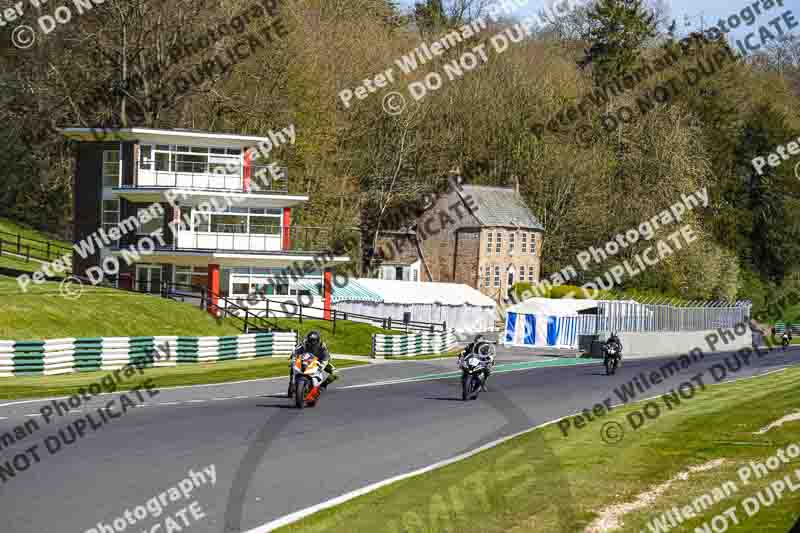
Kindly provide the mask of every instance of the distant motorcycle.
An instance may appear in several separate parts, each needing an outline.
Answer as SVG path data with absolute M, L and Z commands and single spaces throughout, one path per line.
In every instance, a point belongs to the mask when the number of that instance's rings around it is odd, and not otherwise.
M 604 364 L 606 371 L 606 375 L 611 375 L 616 373 L 621 357 L 619 346 L 615 343 L 608 343 L 604 345 Z
M 785 352 L 790 343 L 790 338 L 785 332 L 782 337 L 782 342 L 781 340 L 783 352 L 784 350 Z
M 298 409 L 302 409 L 307 406 L 312 407 L 316 405 L 321 393 L 321 385 L 328 377 L 328 373 L 324 371 L 324 367 L 314 355 L 306 353 L 307 354 L 297 355 L 291 361 L 290 379 L 287 396 L 294 399 L 295 405 Z

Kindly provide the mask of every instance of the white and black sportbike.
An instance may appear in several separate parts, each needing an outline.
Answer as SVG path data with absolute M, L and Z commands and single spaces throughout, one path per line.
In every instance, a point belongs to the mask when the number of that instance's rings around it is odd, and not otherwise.
M 477 399 L 480 391 L 485 390 L 485 385 L 488 378 L 494 365 L 495 351 L 493 345 L 486 343 L 482 343 L 473 350 L 469 352 L 466 350 L 460 355 L 458 365 L 462 372 L 462 400 L 464 401 Z
M 621 343 L 617 337 L 613 334 L 603 346 L 604 356 L 604 364 L 606 371 L 606 375 L 614 375 L 620 363 L 622 356 L 622 348 Z

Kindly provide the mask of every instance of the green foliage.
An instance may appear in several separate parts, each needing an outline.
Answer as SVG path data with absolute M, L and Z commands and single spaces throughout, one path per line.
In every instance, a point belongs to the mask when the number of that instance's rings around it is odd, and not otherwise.
M 653 14 L 649 12 L 640 0 L 599 0 L 589 13 L 589 27 L 584 37 L 591 45 L 580 65 L 591 64 L 596 84 L 601 85 L 629 72 L 640 59 L 644 45 L 656 35 L 656 25 Z

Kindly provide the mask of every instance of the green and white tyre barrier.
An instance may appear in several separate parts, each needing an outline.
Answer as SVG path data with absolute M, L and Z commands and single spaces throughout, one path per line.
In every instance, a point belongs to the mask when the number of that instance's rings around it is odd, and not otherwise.
M 427 332 L 410 334 L 392 335 L 376 334 L 372 335 L 372 356 L 397 357 L 446 353 L 453 350 L 458 345 L 454 330 L 445 332 L 439 332 L 431 333 Z
M 36 341 L 0 341 L 0 377 L 27 375 L 54 375 L 88 371 L 115 370 L 132 364 L 149 367 L 166 367 L 189 363 L 211 363 L 223 361 L 275 356 L 289 356 L 297 343 L 296 332 L 273 332 L 220 337 L 191 337 L 169 336 L 136 337 L 74 338 L 55 339 Z

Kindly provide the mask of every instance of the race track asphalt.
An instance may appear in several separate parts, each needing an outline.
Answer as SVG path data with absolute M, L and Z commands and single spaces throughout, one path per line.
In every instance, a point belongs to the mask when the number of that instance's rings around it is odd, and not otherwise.
M 498 438 L 589 408 L 608 398 L 620 403 L 612 389 L 638 375 L 658 369 L 673 358 L 626 360 L 616 376 L 606 377 L 600 363 L 532 368 L 494 374 L 488 389 L 476 402 L 461 402 L 458 378 L 430 379 L 394 383 L 390 380 L 454 371 L 454 360 L 380 364 L 342 370 L 342 379 L 325 394 L 319 406 L 301 411 L 291 408 L 285 394 L 286 379 L 162 390 L 154 398 L 51 455 L 45 448 L 44 439 L 110 399 L 103 396 L 47 425 L 37 413 L 46 401 L 0 404 L 0 436 L 33 419 L 40 428 L 0 451 L 0 464 L 11 461 L 28 447 L 38 445 L 40 461 L 0 483 L 0 531 L 14 533 L 121 531 L 98 528 L 99 521 L 110 526 L 115 518 L 155 497 L 187 476 L 187 471 L 215 465 L 216 484 L 198 487 L 188 499 L 169 503 L 161 517 L 149 516 L 122 530 L 142 533 L 195 500 L 206 517 L 197 521 L 190 516 L 185 532 L 243 532 L 282 516 L 376 482 L 443 460 Z M 730 380 L 753 376 L 800 363 L 800 349 L 775 351 L 732 374 Z M 650 397 L 668 391 L 727 355 L 713 355 L 639 396 Z M 499 361 L 519 362 L 520 356 L 505 357 L 500 351 Z M 599 420 L 581 431 L 601 431 Z

